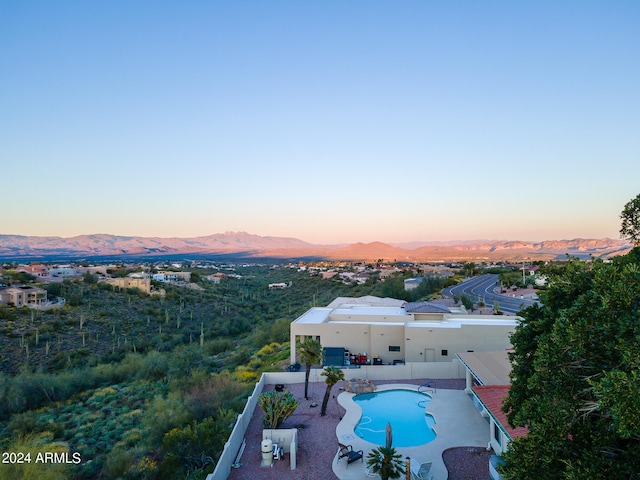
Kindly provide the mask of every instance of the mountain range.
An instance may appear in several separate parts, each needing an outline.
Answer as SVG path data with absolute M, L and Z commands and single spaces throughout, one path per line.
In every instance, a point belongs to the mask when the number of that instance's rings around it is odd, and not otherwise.
M 391 244 L 379 242 L 330 245 L 313 244 L 291 237 L 260 236 L 243 232 L 228 232 L 220 234 L 188 238 L 173 237 L 169 238 L 128 236 L 119 236 L 107 234 L 84 235 L 66 238 L 51 236 L 0 235 L 0 260 L 43 260 L 128 258 L 211 257 L 260 258 L 350 260 L 374 261 L 379 259 L 418 262 L 457 261 L 529 261 L 559 259 L 568 255 L 583 258 L 605 258 L 626 253 L 632 246 L 628 241 L 607 238 L 595 239 L 551 240 L 539 242 L 493 240 L 434 242 L 415 242 L 400 244 Z

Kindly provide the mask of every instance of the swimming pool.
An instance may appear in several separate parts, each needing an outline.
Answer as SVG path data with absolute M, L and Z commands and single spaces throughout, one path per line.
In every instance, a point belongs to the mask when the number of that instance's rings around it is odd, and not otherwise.
M 354 430 L 355 434 L 361 438 L 376 445 L 386 445 L 386 423 L 391 423 L 393 434 L 393 447 L 405 447 L 421 445 L 436 439 L 436 433 L 434 429 L 435 419 L 429 414 L 425 414 L 425 407 L 431 399 L 430 396 L 416 391 L 399 389 L 394 389 L 356 395 L 352 398 L 362 409 L 362 416 Z

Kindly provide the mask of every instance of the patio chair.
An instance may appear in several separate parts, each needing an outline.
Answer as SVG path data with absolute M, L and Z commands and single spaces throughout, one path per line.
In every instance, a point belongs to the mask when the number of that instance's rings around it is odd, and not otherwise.
M 422 463 L 417 460 L 413 458 L 410 458 L 410 466 L 411 476 L 412 480 L 432 480 L 433 476 L 429 474 L 431 468 L 432 462 L 426 462 Z
M 363 450 L 354 451 L 352 445 L 346 445 L 339 443 L 339 449 L 338 456 L 339 454 L 338 460 L 343 458 L 347 458 L 347 465 L 354 462 L 358 460 L 363 460 Z

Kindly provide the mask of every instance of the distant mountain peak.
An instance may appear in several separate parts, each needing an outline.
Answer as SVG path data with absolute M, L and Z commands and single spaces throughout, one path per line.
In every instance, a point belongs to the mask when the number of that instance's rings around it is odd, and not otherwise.
M 173 237 L 169 238 L 152 237 L 120 236 L 102 233 L 81 235 L 68 238 L 49 236 L 0 235 L 0 259 L 81 258 L 120 257 L 168 257 L 174 255 L 233 255 L 251 257 L 294 258 L 311 257 L 338 260 L 396 260 L 421 262 L 470 260 L 475 261 L 492 261 L 525 259 L 529 261 L 565 258 L 567 254 L 585 257 L 607 257 L 621 254 L 631 249 L 631 243 L 622 240 L 596 239 L 549 240 L 539 242 L 514 240 L 504 241 L 414 242 L 394 246 L 380 241 L 365 243 L 361 242 L 345 245 L 316 245 L 291 237 L 262 236 L 241 231 L 186 238 Z

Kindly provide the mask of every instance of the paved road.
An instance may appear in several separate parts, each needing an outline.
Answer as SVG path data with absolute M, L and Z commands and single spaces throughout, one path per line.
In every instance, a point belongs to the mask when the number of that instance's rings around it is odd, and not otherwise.
M 531 300 L 509 297 L 505 295 L 495 293 L 494 290 L 496 288 L 499 277 L 497 274 L 487 274 L 477 277 L 473 277 L 457 285 L 444 289 L 445 295 L 452 297 L 466 295 L 474 299 L 475 302 L 482 301 L 489 307 L 493 306 L 495 300 L 497 300 L 500 310 L 509 313 L 516 313 L 522 309 L 540 302 Z

